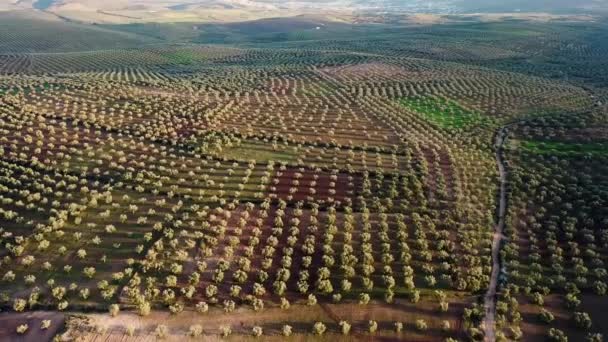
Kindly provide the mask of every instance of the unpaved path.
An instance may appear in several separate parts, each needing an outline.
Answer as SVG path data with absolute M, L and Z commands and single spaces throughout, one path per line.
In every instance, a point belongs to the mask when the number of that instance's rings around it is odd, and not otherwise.
M 498 215 L 492 242 L 492 270 L 489 287 L 485 297 L 485 316 L 483 324 L 485 331 L 485 341 L 491 342 L 495 341 L 495 315 L 496 299 L 498 280 L 501 269 L 500 259 L 499 254 L 501 245 L 504 238 L 503 232 L 505 223 L 506 205 L 507 198 L 506 193 L 506 170 L 503 155 L 503 147 L 505 140 L 507 126 L 503 126 L 497 133 L 495 142 L 496 146 L 496 160 L 499 171 L 500 185 L 499 206 L 497 215 Z

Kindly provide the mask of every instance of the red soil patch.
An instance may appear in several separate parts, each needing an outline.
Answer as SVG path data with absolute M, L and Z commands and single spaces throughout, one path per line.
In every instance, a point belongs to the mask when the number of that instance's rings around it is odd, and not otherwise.
M 292 201 L 302 201 L 306 200 L 311 196 L 315 202 L 324 203 L 330 203 L 332 199 L 337 202 L 343 202 L 348 198 L 356 198 L 361 183 L 360 176 L 356 175 L 352 175 L 352 180 L 349 180 L 349 174 L 341 172 L 334 175 L 328 172 L 324 171 L 316 173 L 310 170 L 301 171 L 294 167 L 289 167 L 285 170 L 275 172 L 275 176 L 270 186 L 270 193 L 277 198 Z M 310 192 L 310 188 L 314 188 L 314 194 Z M 275 179 L 279 179 L 277 184 L 273 183 Z M 299 183 L 294 185 L 294 180 Z M 296 192 L 291 192 L 292 187 Z

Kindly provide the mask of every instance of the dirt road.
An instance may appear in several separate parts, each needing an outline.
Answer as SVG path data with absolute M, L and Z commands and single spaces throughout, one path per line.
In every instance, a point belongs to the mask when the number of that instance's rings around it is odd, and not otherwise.
M 499 204 L 497 221 L 494 232 L 492 244 L 492 270 L 489 287 L 485 297 L 485 316 L 483 324 L 485 331 L 485 341 L 495 341 L 495 318 L 496 296 L 499 276 L 501 269 L 500 259 L 499 254 L 501 245 L 504 238 L 503 232 L 505 223 L 506 205 L 507 198 L 506 193 L 506 178 L 507 178 L 505 165 L 503 157 L 503 147 L 505 140 L 507 127 L 505 126 L 498 131 L 495 142 L 496 146 L 496 160 L 499 171 L 500 185 Z

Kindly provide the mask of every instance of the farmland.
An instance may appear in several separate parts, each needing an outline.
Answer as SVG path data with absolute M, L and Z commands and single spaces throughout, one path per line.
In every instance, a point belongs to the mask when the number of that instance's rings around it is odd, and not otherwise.
M 608 274 L 608 64 L 608 24 L 605 20 L 532 22 L 508 20 L 492 23 L 464 20 L 425 26 L 391 23 L 350 25 L 302 17 L 227 24 L 164 24 L 94 25 L 1 13 L 0 56 L 0 340 L 184 340 L 244 340 L 258 337 L 263 341 L 344 340 L 464 341 L 469 340 L 602 341 Z M 27 19 L 27 30 L 12 29 Z

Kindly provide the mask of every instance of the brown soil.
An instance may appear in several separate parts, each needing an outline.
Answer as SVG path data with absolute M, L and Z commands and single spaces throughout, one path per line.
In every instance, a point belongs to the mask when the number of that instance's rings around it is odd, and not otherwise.
M 353 187 L 349 187 L 348 173 L 341 173 L 337 174 L 337 179 L 333 181 L 336 185 L 332 188 L 335 190 L 335 195 L 330 193 L 331 174 L 328 172 L 322 172 L 316 173 L 319 179 L 314 180 L 314 173 L 309 170 L 301 172 L 302 176 L 299 180 L 299 185 L 295 186 L 292 183 L 299 170 L 293 167 L 289 167 L 283 171 L 277 171 L 274 178 L 279 180 L 279 184 L 270 184 L 276 188 L 274 192 L 278 198 L 286 200 L 290 194 L 290 187 L 296 187 L 297 191 L 293 193 L 291 201 L 302 201 L 311 196 L 317 201 L 328 201 L 330 197 L 337 201 L 343 202 L 348 198 L 355 198 L 358 186 L 361 183 L 357 176 L 353 176 Z M 314 188 L 316 192 L 314 195 L 309 192 L 310 183 L 316 181 Z
M 232 334 L 228 341 L 240 341 L 251 338 L 251 330 L 253 326 L 261 326 L 264 331 L 263 341 L 311 341 L 337 341 L 442 341 L 448 336 L 456 336 L 464 303 L 453 303 L 449 313 L 439 314 L 431 309 L 422 311 L 405 301 L 397 301 L 394 305 L 374 304 L 363 306 L 356 304 L 326 304 L 322 306 L 293 306 L 287 310 L 281 310 L 277 308 L 269 308 L 257 313 L 246 309 L 238 309 L 235 313 L 227 314 L 215 309 L 206 314 L 199 314 L 192 312 L 185 312 L 177 316 L 172 316 L 165 312 L 153 312 L 150 316 L 141 317 L 132 313 L 124 312 L 113 318 L 105 314 L 91 314 L 86 316 L 91 319 L 90 323 L 72 328 L 66 332 L 65 337 L 87 341 L 141 341 L 156 340 L 154 331 L 160 323 L 168 327 L 169 335 L 164 341 L 183 341 L 187 334 L 190 325 L 199 324 L 203 327 L 205 341 L 225 340 L 218 337 L 221 325 L 231 326 Z M 320 337 L 311 334 L 313 322 L 323 322 L 327 328 L 325 335 Z M 348 321 L 352 326 L 350 336 L 341 335 L 338 320 Z M 414 326 L 415 319 L 424 319 L 430 327 L 422 334 L 417 332 Z M 289 338 L 281 337 L 281 329 L 284 324 L 293 326 L 293 335 Z M 450 320 L 453 330 L 449 333 L 442 332 L 439 328 L 442 320 Z M 378 322 L 378 331 L 371 335 L 367 330 L 368 322 L 371 318 Z M 404 330 L 399 334 L 394 332 L 394 324 L 397 320 L 403 322 Z M 130 337 L 125 334 L 127 326 L 135 328 L 135 336 Z M 427 307 L 433 307 L 432 303 L 428 303 Z
M 65 322 L 65 314 L 57 312 L 34 311 L 36 312 L 13 313 L 15 312 L 0 314 L 0 341 L 12 341 L 33 342 L 50 341 L 58 332 L 64 328 Z M 17 327 L 23 324 L 28 324 L 28 329 L 25 334 L 21 335 L 16 332 Z M 51 324 L 49 328 L 44 330 L 40 328 L 43 320 L 50 320 Z

